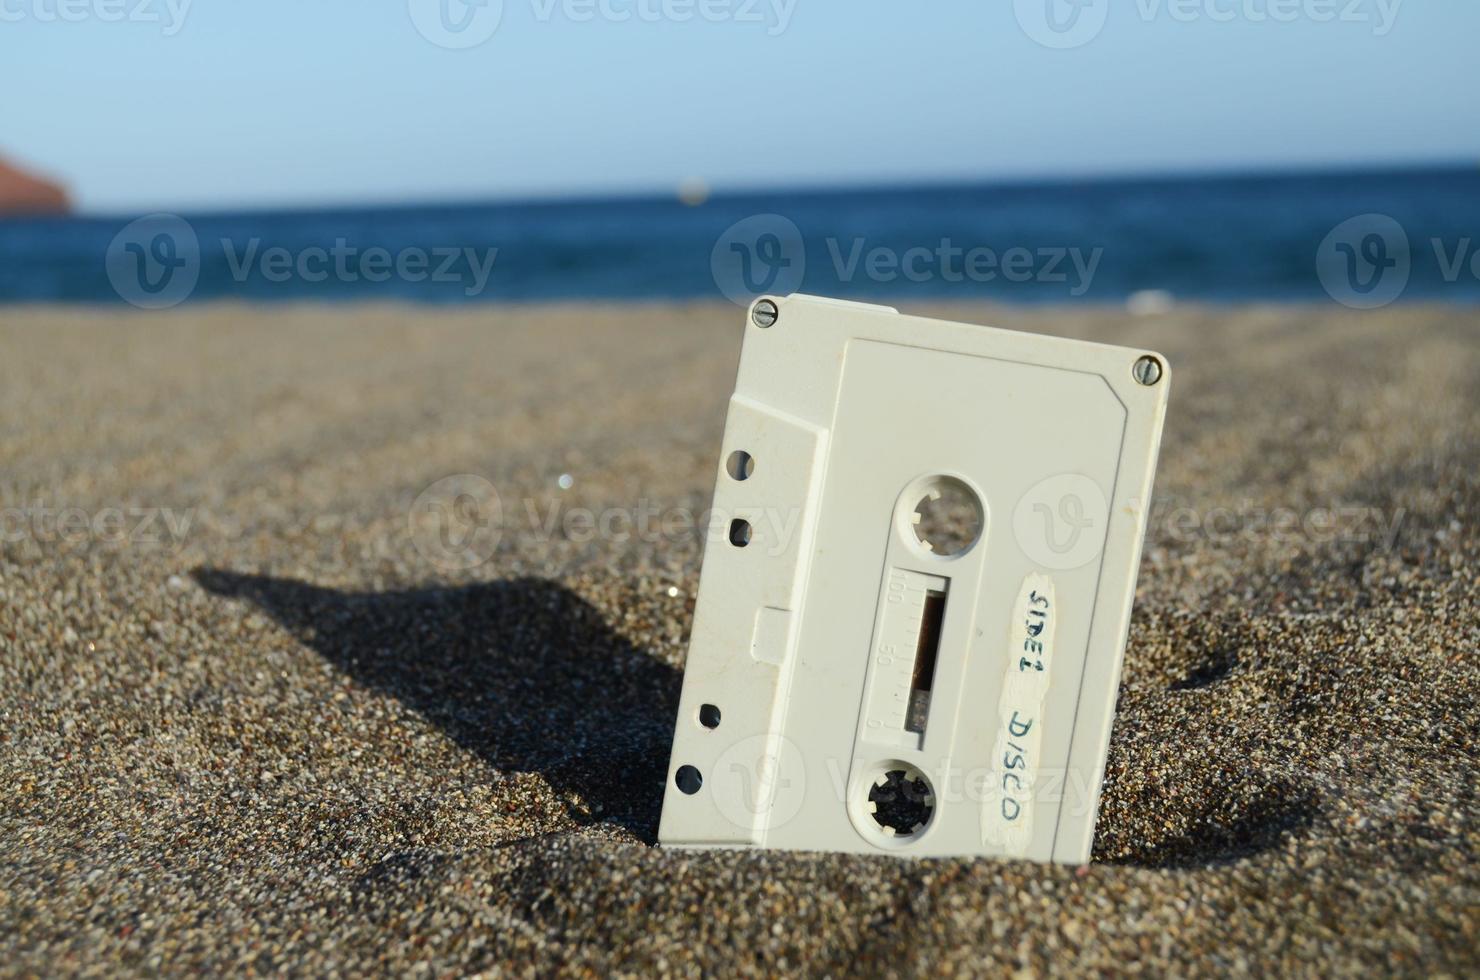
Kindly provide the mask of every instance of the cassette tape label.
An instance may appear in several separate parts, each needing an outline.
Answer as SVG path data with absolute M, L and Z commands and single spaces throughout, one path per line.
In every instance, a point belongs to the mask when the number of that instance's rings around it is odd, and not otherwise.
M 990 775 L 982 813 L 984 842 L 1000 846 L 1008 855 L 1025 853 L 1033 830 L 1035 804 L 1040 792 L 1041 744 L 1048 721 L 1043 708 L 1050 685 L 1057 611 L 1053 581 L 1044 574 L 1028 575 L 1015 605 L 1012 630 L 1009 638 L 1001 698 L 997 711 L 997 736 L 992 755 L 994 767 Z

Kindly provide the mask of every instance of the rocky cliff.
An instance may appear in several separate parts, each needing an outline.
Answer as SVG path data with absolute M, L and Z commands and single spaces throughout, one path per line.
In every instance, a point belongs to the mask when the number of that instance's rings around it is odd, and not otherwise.
M 24 171 L 0 159 L 0 217 L 17 214 L 61 214 L 70 211 L 70 202 L 66 190 L 60 185 Z

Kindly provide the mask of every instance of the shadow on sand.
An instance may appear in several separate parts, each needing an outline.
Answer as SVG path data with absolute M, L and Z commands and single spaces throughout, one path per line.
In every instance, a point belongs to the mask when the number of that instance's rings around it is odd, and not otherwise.
M 529 578 L 460 587 L 373 593 L 341 592 L 292 580 L 199 568 L 193 577 L 214 595 L 249 600 L 362 685 L 392 695 L 502 772 L 538 772 L 563 797 L 579 797 L 586 805 L 569 808 L 577 820 L 617 822 L 649 842 L 655 839 L 681 674 L 618 636 L 593 606 L 560 584 Z

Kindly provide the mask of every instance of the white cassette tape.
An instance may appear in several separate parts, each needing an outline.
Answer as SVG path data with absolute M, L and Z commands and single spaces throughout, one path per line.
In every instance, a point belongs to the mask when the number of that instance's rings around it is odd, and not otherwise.
M 659 833 L 668 846 L 753 847 L 923 856 L 995 855 L 1067 862 L 1088 861 L 1168 387 L 1164 360 L 1144 351 L 899 315 L 894 309 L 797 295 L 762 299 L 750 309 L 735 393 L 730 404 Z

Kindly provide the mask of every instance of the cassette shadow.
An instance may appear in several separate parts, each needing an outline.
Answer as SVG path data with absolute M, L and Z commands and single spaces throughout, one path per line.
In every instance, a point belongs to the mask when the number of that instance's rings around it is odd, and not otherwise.
M 500 771 L 537 773 L 546 779 L 578 823 L 615 822 L 647 841 L 655 841 L 671 733 L 682 676 L 617 635 L 594 607 L 566 587 L 543 579 L 527 578 L 459 587 L 359 593 L 323 588 L 295 580 L 198 568 L 193 577 L 210 594 L 251 601 L 330 663 L 366 687 L 393 696 Z

